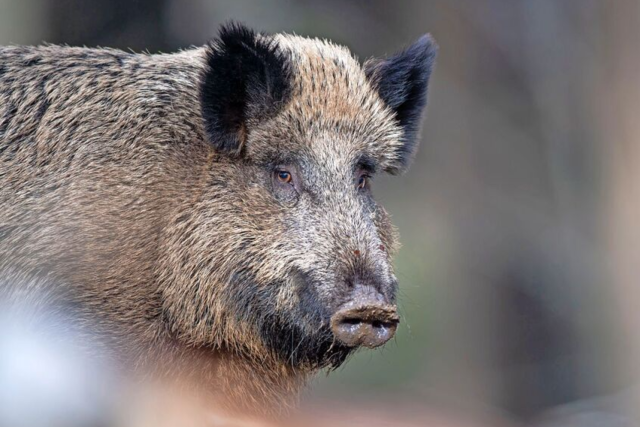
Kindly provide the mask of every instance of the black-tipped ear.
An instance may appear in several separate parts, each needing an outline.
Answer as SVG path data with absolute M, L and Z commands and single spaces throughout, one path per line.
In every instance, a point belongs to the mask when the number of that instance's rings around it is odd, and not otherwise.
M 248 134 L 250 125 L 274 116 L 289 99 L 291 88 L 290 66 L 271 38 L 261 35 L 239 24 L 231 23 L 221 27 L 218 38 L 212 41 L 207 48 L 207 62 L 201 85 L 200 99 L 205 128 L 209 140 L 219 151 L 234 155 L 241 155 Z
M 416 150 L 418 142 L 418 135 L 422 114 L 427 101 L 427 92 L 429 79 L 433 68 L 438 49 L 435 40 L 428 34 L 423 36 L 401 53 L 395 55 L 385 59 L 371 59 L 364 64 L 365 74 L 388 107 L 394 111 L 404 134 L 402 143 L 397 152 L 397 161 L 387 170 L 392 173 L 400 172 L 409 164 Z

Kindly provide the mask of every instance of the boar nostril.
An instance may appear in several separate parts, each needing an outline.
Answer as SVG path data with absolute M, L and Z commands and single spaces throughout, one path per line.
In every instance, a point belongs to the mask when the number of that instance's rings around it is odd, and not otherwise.
M 364 347 L 374 348 L 382 345 L 394 336 L 399 320 L 397 315 L 395 306 L 384 304 L 370 304 L 368 305 L 345 308 L 337 312 L 331 319 L 331 328 L 334 335 L 338 341 L 349 347 L 366 346 Z

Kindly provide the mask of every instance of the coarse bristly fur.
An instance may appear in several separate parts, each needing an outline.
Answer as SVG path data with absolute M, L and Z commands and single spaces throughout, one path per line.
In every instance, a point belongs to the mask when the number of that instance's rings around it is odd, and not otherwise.
M 257 34 L 241 25 L 228 24 L 209 45 L 173 54 L 134 54 L 115 50 L 53 46 L 0 48 L 0 273 L 5 293 L 43 295 L 104 344 L 100 350 L 132 372 L 193 376 L 223 407 L 255 411 L 278 411 L 288 404 L 310 375 L 323 368 L 338 367 L 352 350 L 335 341 L 327 322 L 357 283 L 377 288 L 387 301 L 394 302 L 397 284 L 390 262 L 398 244 L 386 211 L 372 199 L 368 181 L 375 173 L 404 171 L 416 149 L 420 121 L 436 52 L 435 42 L 427 35 L 397 55 L 360 64 L 347 49 L 325 41 L 284 34 Z M 26 281 L 55 289 L 10 289 Z

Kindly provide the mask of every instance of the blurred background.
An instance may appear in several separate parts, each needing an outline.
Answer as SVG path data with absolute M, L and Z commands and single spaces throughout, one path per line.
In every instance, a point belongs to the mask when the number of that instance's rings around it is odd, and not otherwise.
M 43 42 L 167 52 L 205 43 L 225 20 L 234 19 L 266 32 L 288 32 L 325 38 L 349 46 L 360 59 L 392 53 L 429 31 L 441 45 L 437 68 L 431 80 L 429 105 L 419 153 L 410 172 L 399 178 L 377 177 L 374 191 L 393 216 L 404 244 L 396 263 L 401 286 L 402 325 L 395 341 L 379 351 L 363 351 L 336 372 L 318 378 L 303 399 L 303 410 L 319 416 L 370 414 L 385 426 L 386 419 L 438 426 L 563 426 L 598 427 L 639 425 L 640 323 L 640 79 L 640 1 L 554 0 L 402 0 L 274 0 L 254 2 L 243 0 L 0 0 L 0 44 L 38 44 Z

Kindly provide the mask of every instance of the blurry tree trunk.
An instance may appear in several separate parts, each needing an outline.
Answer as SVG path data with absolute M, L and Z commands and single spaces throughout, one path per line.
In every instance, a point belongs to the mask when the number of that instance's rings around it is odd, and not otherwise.
M 40 43 L 47 38 L 49 29 L 47 19 L 48 13 L 48 0 L 2 0 L 0 3 L 0 40 L 2 44 L 36 44 Z
M 604 103 L 603 144 L 607 161 L 608 199 L 606 217 L 608 222 L 612 278 L 620 325 L 619 338 L 622 360 L 620 374 L 637 385 L 640 381 L 640 264 L 640 49 L 637 44 L 640 39 L 640 3 L 633 1 L 610 3 L 607 9 L 606 32 L 609 37 L 603 48 L 606 53 L 601 98 Z M 640 411 L 636 405 L 632 409 L 635 420 L 640 421 Z M 640 402 L 636 386 L 633 401 Z
M 164 18 L 167 0 L 56 0 L 50 2 L 50 42 L 77 45 L 112 47 L 124 49 L 143 50 L 153 52 L 171 50 L 176 47 L 171 44 Z

